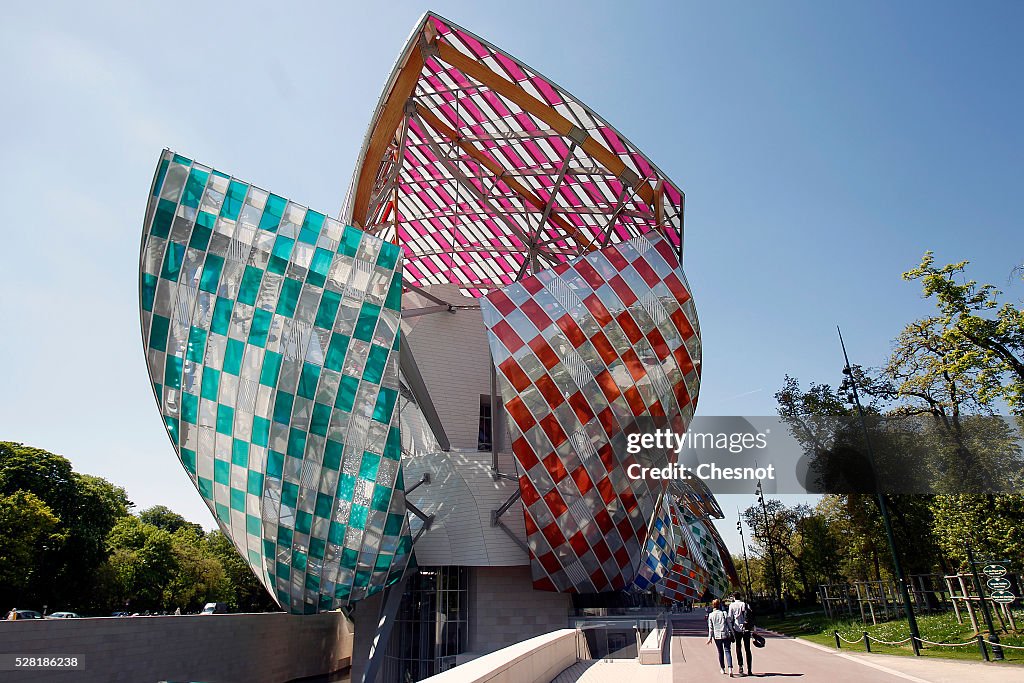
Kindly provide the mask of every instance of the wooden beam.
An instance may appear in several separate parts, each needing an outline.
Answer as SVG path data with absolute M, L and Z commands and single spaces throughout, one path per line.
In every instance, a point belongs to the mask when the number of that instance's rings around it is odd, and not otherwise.
M 416 112 L 422 121 L 428 125 L 435 131 L 453 142 L 465 153 L 487 169 L 498 179 L 539 211 L 544 212 L 546 203 L 525 186 L 512 178 L 505 176 L 503 167 L 471 144 L 462 139 L 459 133 L 446 124 L 427 108 L 417 105 Z M 555 213 L 551 213 L 547 219 L 579 242 L 583 251 L 590 251 L 593 246 L 592 240 L 563 218 Z
M 438 58 L 456 68 L 493 91 L 512 101 L 523 110 L 540 119 L 560 134 L 568 137 L 576 125 L 549 105 L 525 91 L 521 86 L 501 76 L 444 42 L 438 42 Z M 580 145 L 585 152 L 608 170 L 613 175 L 619 178 L 627 167 L 622 160 L 593 137 L 584 132 L 585 136 Z M 637 183 L 636 192 L 649 206 L 653 200 L 653 190 L 647 182 L 641 181 Z
M 358 183 L 354 197 L 352 219 L 356 226 L 361 228 L 366 225 L 368 209 L 376 176 L 376 171 L 404 116 L 405 105 L 412 95 L 421 73 L 424 61 L 420 45 L 414 45 L 411 50 L 405 63 L 401 68 L 386 98 L 368 142 L 366 152 L 357 173 Z M 425 42 L 431 40 L 431 34 L 427 32 L 420 35 Z

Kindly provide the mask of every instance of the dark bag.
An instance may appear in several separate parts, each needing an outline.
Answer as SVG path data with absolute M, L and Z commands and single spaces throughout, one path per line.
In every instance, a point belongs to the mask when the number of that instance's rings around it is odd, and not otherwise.
M 756 648 L 763 648 L 766 642 L 764 637 L 756 633 L 752 634 L 752 642 Z

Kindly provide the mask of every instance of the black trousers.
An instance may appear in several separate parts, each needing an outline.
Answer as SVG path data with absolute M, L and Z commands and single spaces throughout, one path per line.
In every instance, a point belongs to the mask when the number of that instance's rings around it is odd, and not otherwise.
M 752 631 L 735 631 L 735 637 L 736 651 L 737 667 L 744 667 L 744 659 L 741 647 L 745 647 L 748 673 L 752 664 L 751 641 Z

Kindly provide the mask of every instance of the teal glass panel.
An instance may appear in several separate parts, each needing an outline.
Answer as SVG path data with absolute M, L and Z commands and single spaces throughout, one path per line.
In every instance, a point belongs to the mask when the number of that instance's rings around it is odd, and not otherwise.
M 197 477 L 198 488 L 201 494 L 205 499 L 210 500 L 213 498 L 213 483 L 211 480 L 201 477 Z
M 331 515 L 334 498 L 332 496 L 319 492 L 317 495 L 314 510 L 315 516 L 325 519 L 330 519 Z
M 264 476 L 260 472 L 253 470 L 249 470 L 247 477 L 247 492 L 256 496 L 263 496 Z
M 296 507 L 298 495 L 298 486 L 292 482 L 286 481 L 282 483 L 282 503 L 290 507 Z
M 249 457 L 249 443 L 236 437 L 232 442 L 232 452 L 231 461 L 234 465 L 248 469 Z
M 314 323 L 314 326 L 329 330 L 333 328 L 334 323 L 341 300 L 341 294 L 328 290 L 324 290 Z
M 386 520 L 384 531 L 384 535 L 389 535 L 396 536 L 400 534 L 402 527 L 404 516 L 396 514 L 388 514 Z
M 389 431 L 383 455 L 387 458 L 393 460 L 400 460 L 401 450 L 401 445 L 400 430 L 393 427 Z M 396 484 L 396 486 L 401 487 L 401 484 Z M 399 476 L 402 476 L 400 471 Z
M 237 220 L 241 212 L 248 189 L 247 184 L 232 180 L 229 184 L 221 210 L 220 215 L 225 218 L 232 220 Z
M 295 243 L 294 239 L 278 236 L 273 246 L 267 270 L 277 274 L 284 274 Z
M 344 541 L 345 532 L 346 526 L 340 523 L 332 521 L 329 526 L 328 537 L 327 541 L 335 545 L 341 545 Z
M 359 379 L 346 375 L 342 375 L 338 392 L 335 402 L 335 408 L 347 412 L 351 412 L 359 382 Z
M 324 557 L 326 545 L 324 540 L 314 538 L 310 538 L 309 555 L 314 558 L 322 560 Z
M 301 242 L 309 244 L 315 244 L 322 229 L 325 217 L 323 214 L 311 210 L 307 212 L 298 238 Z
M 336 471 L 339 470 L 343 452 L 343 445 L 339 442 L 329 439 L 328 438 L 323 457 L 323 467 Z
M 208 172 L 193 168 L 190 173 L 182 194 L 181 203 L 186 206 L 197 209 L 199 207 L 204 189 L 209 176 Z
M 289 435 L 287 447 L 287 455 L 298 458 L 302 458 L 306 446 L 307 434 L 305 431 L 294 428 L 289 429 Z
M 214 482 L 223 485 L 228 485 L 230 480 L 230 466 L 228 462 L 217 458 L 214 462 Z
M 233 303 L 231 300 L 218 296 L 217 298 L 211 323 L 211 331 L 226 337 L 229 330 Z
M 150 234 L 155 237 L 168 238 L 174 217 L 176 206 L 174 202 L 164 199 L 159 199 L 155 213 Z
M 354 493 L 355 481 L 355 477 L 352 475 L 343 473 L 340 477 L 337 488 L 337 497 L 346 500 L 351 500 Z
M 284 457 L 284 454 L 273 450 L 269 450 L 267 456 L 267 463 L 266 472 L 268 477 L 279 480 L 282 478 Z
M 203 269 L 200 281 L 200 289 L 206 292 L 216 294 L 220 277 L 224 262 L 224 258 L 215 254 L 208 254 Z
M 269 434 L 271 422 L 267 419 L 259 416 L 254 416 L 252 430 L 252 443 L 258 446 L 267 447 L 269 440 Z
M 250 344 L 261 348 L 265 346 L 271 323 L 273 314 L 269 311 L 257 308 L 254 312 L 248 340 Z
M 362 505 L 352 504 L 350 512 L 349 525 L 358 529 L 364 529 L 366 522 L 368 512 L 368 508 Z
M 393 311 L 401 311 L 402 280 L 400 276 L 392 279 L 385 301 L 384 307 Z
M 331 411 L 331 407 L 320 403 L 315 403 L 311 418 L 309 432 L 322 436 L 326 436 L 329 426 Z
M 276 195 L 270 194 L 266 203 L 259 227 L 262 230 L 273 232 L 277 230 L 287 202 L 287 200 Z
M 381 266 L 390 270 L 396 266 L 400 252 L 399 247 L 390 243 L 383 243 L 381 247 L 377 260 L 377 265 Z
M 230 492 L 230 505 L 233 510 L 244 512 L 245 510 L 245 492 L 231 487 Z
M 196 452 L 192 450 L 182 447 L 180 450 L 182 463 L 186 470 L 190 475 L 195 476 L 196 472 Z
M 292 530 L 279 526 L 277 542 L 279 547 L 290 547 L 292 544 L 293 534 Z
M 152 311 L 158 277 L 150 274 L 143 273 L 141 277 L 141 305 L 144 311 Z
M 342 553 L 341 562 L 342 566 L 349 569 L 354 569 L 358 558 L 358 551 L 350 548 L 345 548 Z
M 246 514 L 246 534 L 258 537 L 262 535 L 262 529 L 261 520 L 257 517 Z M 250 564 L 263 564 L 258 555 L 254 558 L 250 556 Z
M 304 398 L 312 400 L 314 399 L 321 369 L 320 366 L 307 362 L 304 362 L 296 393 Z
M 165 415 L 164 421 L 169 435 L 173 442 L 177 445 L 179 440 L 179 419 Z
M 263 270 L 247 264 L 240 285 L 237 300 L 242 303 L 250 305 L 254 305 L 257 297 L 261 280 L 263 275 Z
M 201 394 L 202 398 L 216 402 L 218 398 L 220 371 L 208 366 L 204 366 L 202 375 Z
M 292 565 L 295 570 L 301 571 L 305 571 L 307 567 L 307 556 L 305 552 L 298 550 L 294 550 L 292 557 Z M 298 522 L 296 522 L 296 531 L 298 531 Z
M 164 386 L 176 389 L 180 389 L 181 383 L 181 379 L 182 359 L 178 357 L 169 356 L 166 357 L 164 377 Z
M 196 222 L 193 228 L 189 243 L 189 247 L 201 251 L 206 251 L 209 245 L 209 241 L 216 221 L 216 216 L 204 211 L 200 211 L 197 216 Z
M 188 345 L 186 353 L 186 358 L 192 362 L 201 363 L 205 357 L 205 353 L 207 337 L 207 330 L 197 327 L 190 327 Z
M 362 305 L 357 321 L 353 335 L 356 338 L 368 342 L 372 340 L 374 330 L 381 311 L 381 307 L 367 302 Z
M 162 351 L 166 351 L 166 343 L 170 322 L 168 318 L 154 313 L 152 317 L 149 344 L 150 348 Z
M 159 163 L 158 170 L 154 184 L 153 195 L 155 197 L 159 197 L 169 164 L 169 159 L 162 159 Z
M 363 455 L 360 469 L 359 476 L 365 479 L 371 480 L 375 480 L 377 475 L 381 458 L 380 456 L 367 451 Z
M 245 347 L 243 342 L 229 338 L 227 341 L 223 365 L 223 371 L 232 375 L 239 376 Z
M 357 254 L 362 232 L 355 228 L 350 226 L 345 226 L 339 248 L 339 252 L 347 256 L 353 257 Z
M 186 249 L 185 245 L 180 244 L 173 242 L 168 242 L 164 260 L 161 272 L 161 277 L 171 281 L 177 281 L 183 261 Z
M 337 333 L 332 333 L 331 340 L 324 361 L 324 367 L 328 369 L 340 372 L 343 366 L 345 355 L 347 351 L 349 341 L 349 337 L 345 335 Z
M 392 491 L 389 487 L 381 486 L 375 486 L 371 502 L 371 509 L 378 511 L 385 512 L 389 509 Z
M 217 432 L 224 435 L 231 436 L 233 432 L 234 410 L 232 407 L 222 404 L 218 404 L 217 408 L 216 427 Z
M 384 424 L 389 424 L 397 397 L 397 391 L 387 388 L 381 387 L 373 413 L 373 419 Z
M 296 307 L 301 290 L 302 284 L 300 281 L 290 278 L 285 278 L 283 282 L 275 313 L 288 318 L 294 317 Z
M 273 421 L 282 424 L 289 424 L 294 399 L 294 395 L 287 392 L 279 391 L 276 395 L 273 417 Z
M 309 268 L 309 273 L 307 277 L 307 281 L 312 284 L 322 287 L 326 281 L 326 277 L 330 270 L 332 259 L 332 253 L 322 248 L 317 248 L 314 252 Z
M 173 162 L 179 164 L 187 166 L 192 166 L 192 160 L 188 158 L 178 154 L 174 154 L 173 158 Z
M 304 534 L 309 534 L 311 529 L 312 515 L 308 512 L 300 510 L 296 512 L 295 530 Z
M 375 345 L 371 345 L 363 373 L 363 378 L 378 385 L 381 382 L 388 358 L 390 352 L 387 348 Z
M 190 424 L 197 424 L 198 416 L 199 397 L 184 391 L 181 395 L 181 419 Z
M 260 384 L 269 387 L 276 387 L 280 371 L 282 358 L 282 354 L 272 351 L 265 351 L 263 366 L 261 367 Z

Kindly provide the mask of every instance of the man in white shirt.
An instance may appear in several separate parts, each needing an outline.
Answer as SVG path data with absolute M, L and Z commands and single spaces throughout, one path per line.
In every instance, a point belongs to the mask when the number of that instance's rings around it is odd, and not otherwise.
M 735 633 L 736 656 L 740 676 L 752 674 L 751 636 L 753 632 L 753 627 L 751 611 L 746 602 L 742 600 L 742 595 L 738 592 L 733 595 L 733 600 L 728 607 L 728 618 L 731 622 Z M 747 669 L 744 673 L 744 660 L 742 648 L 746 650 Z

